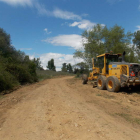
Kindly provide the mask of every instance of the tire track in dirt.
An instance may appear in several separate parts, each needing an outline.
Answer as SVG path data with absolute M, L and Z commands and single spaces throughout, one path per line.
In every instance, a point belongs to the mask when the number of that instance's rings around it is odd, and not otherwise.
M 26 95 L 23 100 L 22 100 L 9 109 L 7 111 L 5 115 L 6 119 L 1 128 L 0 129 L 0 139 L 5 140 L 50 140 L 91 140 L 95 139 L 100 140 L 117 140 L 115 139 L 124 140 L 139 140 L 140 137 L 139 128 L 135 129 L 130 125 L 126 123 L 117 122 L 115 118 L 107 113 L 99 104 L 95 104 L 98 102 L 98 96 L 96 102 L 89 102 L 95 100 L 93 95 L 89 93 L 88 88 L 90 87 L 80 85 L 79 81 L 74 81 L 74 85 L 70 82 L 74 77 L 64 77 L 62 78 L 57 78 L 43 81 L 43 84 L 40 83 L 40 86 L 31 90 L 28 89 L 24 91 Z

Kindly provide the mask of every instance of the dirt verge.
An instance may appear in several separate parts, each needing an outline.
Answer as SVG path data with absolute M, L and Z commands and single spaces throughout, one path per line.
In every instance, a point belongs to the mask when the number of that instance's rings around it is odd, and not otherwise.
M 5 140 L 24 140 L 28 139 L 33 140 L 47 140 L 45 139 L 54 140 L 63 140 L 67 139 L 72 140 L 91 140 L 95 139 L 102 140 L 117 140 L 115 139 L 124 140 L 139 140 L 140 136 L 140 94 L 136 93 L 127 94 L 126 90 L 118 93 L 112 93 L 105 90 L 99 90 L 96 88 L 92 88 L 92 84 L 83 85 L 81 80 L 70 77 L 60 77 L 62 78 L 51 79 L 45 80 L 41 82 L 28 86 L 23 87 L 1 99 L 0 100 L 0 139 Z

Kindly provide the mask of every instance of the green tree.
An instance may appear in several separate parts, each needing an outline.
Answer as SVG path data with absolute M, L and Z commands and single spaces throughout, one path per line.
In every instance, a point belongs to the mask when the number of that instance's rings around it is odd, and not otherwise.
M 31 60 L 30 61 L 29 56 L 25 55 L 25 53 L 15 49 L 13 45 L 11 44 L 11 40 L 10 35 L 5 32 L 1 27 L 0 30 L 0 92 L 4 90 L 6 90 L 11 89 L 20 84 L 30 83 L 38 81 L 36 73 L 36 67 L 35 63 Z
M 121 26 L 115 25 L 114 27 L 110 28 L 105 27 L 103 30 L 102 35 L 103 35 L 104 43 L 105 52 L 110 52 L 110 50 L 114 53 L 123 53 L 121 52 L 126 51 L 128 55 L 129 51 L 129 47 L 131 43 L 131 39 L 133 34 L 130 32 L 125 33 L 124 27 L 123 29 Z
M 88 74 L 89 72 L 89 67 L 86 63 L 82 62 L 79 62 L 81 63 L 76 63 L 78 64 L 74 65 L 75 69 L 74 70 L 79 72 L 81 74 Z M 77 73 L 76 71 L 75 73 Z
M 92 30 L 88 30 L 84 31 L 82 35 L 83 39 L 83 43 L 84 49 L 82 50 L 78 50 L 74 53 L 74 57 L 83 58 L 86 63 L 90 65 L 91 68 L 92 66 L 92 58 L 94 58 L 99 55 L 104 53 L 108 53 L 111 51 L 113 51 L 113 53 L 121 53 L 124 51 L 126 51 L 126 54 L 129 55 L 132 48 L 130 48 L 131 40 L 133 34 L 129 32 L 125 33 L 125 31 L 121 26 L 115 25 L 115 26 L 111 28 L 103 27 L 102 25 L 96 24 L 98 25 L 94 26 Z
M 84 51 L 83 49 L 81 50 L 76 50 L 75 54 L 74 52 L 74 57 L 83 58 L 86 63 L 91 64 L 92 64 L 92 60 L 91 59 L 92 57 L 96 57 L 96 56 L 105 52 L 104 44 L 102 40 L 103 40 L 103 36 L 102 34 L 103 30 L 103 26 L 102 26 L 98 24 L 95 26 L 94 26 L 92 30 L 85 30 L 82 35 L 83 41 Z
M 135 46 L 135 50 L 139 61 L 140 59 L 140 30 L 138 30 L 138 31 L 134 33 L 134 37 L 133 42 Z
M 56 68 L 54 64 L 54 59 L 50 59 L 52 60 L 48 61 L 48 66 L 46 67 L 50 70 L 56 71 Z
M 71 64 L 69 64 L 71 63 L 67 64 L 67 71 L 70 73 L 74 72 L 73 71 Z
M 67 65 L 68 64 L 64 63 L 62 65 L 61 71 L 63 72 L 67 72 Z
M 43 68 L 42 69 L 40 58 L 34 58 L 33 61 L 35 64 L 37 69 L 38 69 L 42 70 Z

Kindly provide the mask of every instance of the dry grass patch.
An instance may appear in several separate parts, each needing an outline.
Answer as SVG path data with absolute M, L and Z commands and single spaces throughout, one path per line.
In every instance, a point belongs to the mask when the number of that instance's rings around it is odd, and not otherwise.
M 123 118 L 127 121 L 131 123 L 134 123 L 140 125 L 140 118 L 134 118 L 132 115 L 124 113 L 116 113 L 114 114 Z
M 95 95 L 97 96 L 101 96 L 108 99 L 115 99 L 115 96 L 106 94 L 104 92 L 103 94 L 99 93 Z

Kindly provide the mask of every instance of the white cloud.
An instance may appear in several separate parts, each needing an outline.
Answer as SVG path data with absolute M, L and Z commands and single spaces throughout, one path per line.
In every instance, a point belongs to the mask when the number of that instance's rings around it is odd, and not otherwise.
M 80 16 L 85 17 L 90 16 L 87 14 L 83 14 Z
M 52 11 L 47 10 L 44 6 L 45 5 L 41 5 L 38 3 L 36 3 L 35 6 L 37 9 L 39 13 L 39 14 L 43 15 L 52 16 L 58 18 L 69 20 L 81 20 L 82 19 L 81 16 L 80 16 L 68 11 L 66 11 L 56 8 Z
M 42 41 L 49 43 L 50 43 L 56 46 L 66 46 L 71 47 L 75 49 L 81 49 L 83 47 L 82 42 L 82 36 L 76 34 L 73 34 L 69 35 L 61 35 L 54 37 L 50 38 L 46 38 L 48 39 Z
M 4 2 L 11 5 L 15 5 L 28 6 L 33 6 L 38 10 L 39 14 L 43 15 L 52 16 L 58 18 L 69 20 L 80 20 L 82 19 L 81 16 L 80 16 L 68 11 L 64 11 L 60 9 L 56 8 L 52 11 L 47 10 L 44 5 L 41 4 L 36 1 L 38 0 L 0 0 L 2 2 Z
M 29 57 L 32 61 L 35 57 L 35 55 L 29 55 Z
M 45 6 L 38 3 L 35 3 L 34 5 L 36 9 L 37 9 L 39 14 L 41 15 L 45 15 L 50 16 L 52 15 L 52 12 L 51 12 L 47 10 L 46 10 Z
M 45 53 L 47 54 L 43 54 L 39 56 L 40 58 L 41 63 L 44 69 L 46 69 L 46 67 L 48 63 L 48 61 L 52 59 L 53 57 L 54 61 L 54 65 L 56 66 L 56 70 L 59 71 L 60 71 L 63 63 L 71 63 L 71 65 L 75 65 L 77 63 L 83 62 L 83 59 L 76 59 L 72 57 L 74 56 L 70 54 L 66 54 L 54 53 Z M 36 56 L 32 55 L 31 54 L 30 59 L 32 59 Z
M 80 16 L 73 13 L 72 12 L 64 11 L 60 9 L 56 8 L 52 13 L 53 13 L 53 17 L 54 15 L 57 19 L 58 18 L 70 20 L 77 20 L 75 19 L 81 20 L 82 18 Z
M 32 50 L 32 48 L 20 48 L 20 50 Z
M 46 28 L 43 30 L 46 32 L 48 32 L 48 29 Z
M 138 29 L 136 30 L 140 30 L 140 25 L 136 26 Z
M 80 25 L 79 24 L 81 23 L 79 22 L 75 22 L 69 25 L 73 27 Z
M 93 28 L 96 24 L 97 23 L 91 22 L 88 20 L 83 20 L 79 22 L 75 22 L 69 25 L 71 27 L 75 27 L 76 26 L 81 29 L 85 29 L 89 30 Z M 106 25 L 102 24 L 100 25 L 104 27 Z
M 15 5 L 27 6 L 25 5 L 30 6 L 32 6 L 33 2 L 33 0 L 0 0 L 2 2 L 4 2 L 8 4 L 16 6 Z
M 49 32 L 47 28 L 46 28 L 43 30 L 48 34 L 52 33 L 50 30 Z
M 96 23 L 91 22 L 88 20 L 83 20 L 79 22 L 75 22 L 69 25 L 72 27 L 75 27 L 76 26 L 81 29 L 91 29 L 94 25 L 95 27 Z

